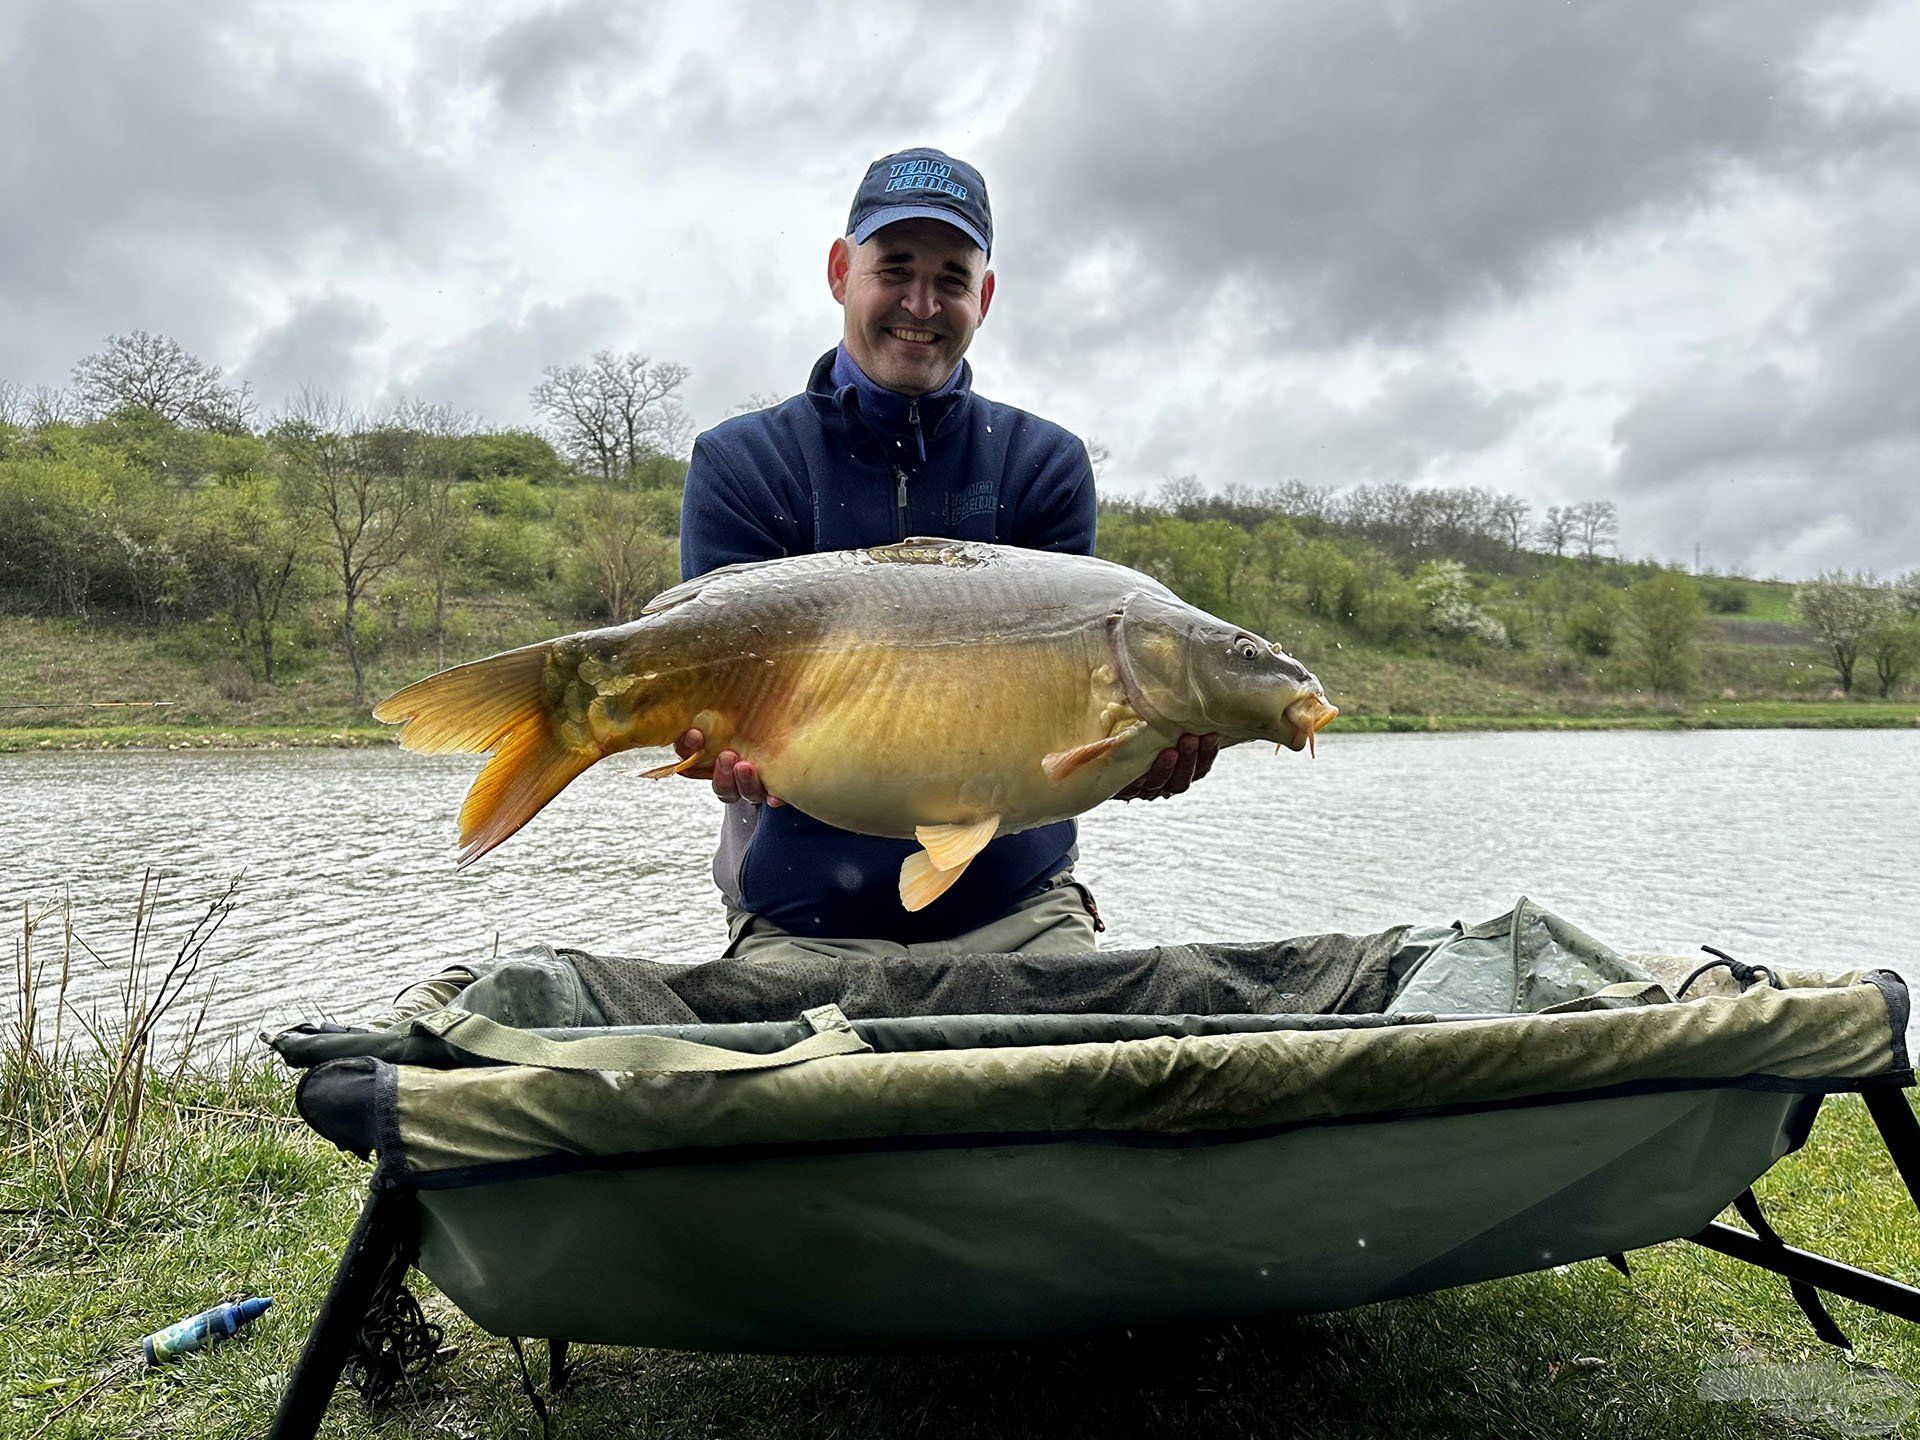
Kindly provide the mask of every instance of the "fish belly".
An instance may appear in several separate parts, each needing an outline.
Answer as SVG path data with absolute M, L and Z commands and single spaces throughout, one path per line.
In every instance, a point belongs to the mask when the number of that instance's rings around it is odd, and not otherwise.
M 1027 645 L 859 647 L 807 656 L 790 690 L 789 723 L 751 727 L 766 734 L 742 737 L 740 754 L 755 761 L 769 792 L 838 828 L 909 839 L 917 827 L 1000 817 L 1001 835 L 1077 814 L 1109 797 L 1145 766 L 1163 739 L 1148 733 L 1057 782 L 1045 776 L 1043 757 L 1100 739 L 1133 718 L 1103 662 L 1102 645 L 1057 640 Z

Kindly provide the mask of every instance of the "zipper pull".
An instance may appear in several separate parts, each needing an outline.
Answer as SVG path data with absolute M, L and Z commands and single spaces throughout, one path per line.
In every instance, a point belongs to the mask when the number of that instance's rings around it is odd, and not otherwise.
M 927 459 L 924 435 L 921 425 L 917 398 L 912 398 L 910 402 L 908 416 L 909 422 L 913 429 L 916 441 L 917 452 L 919 461 L 924 463 Z
M 896 465 L 896 539 L 903 541 L 907 538 L 908 528 L 908 502 L 907 489 L 908 473 L 904 467 Z

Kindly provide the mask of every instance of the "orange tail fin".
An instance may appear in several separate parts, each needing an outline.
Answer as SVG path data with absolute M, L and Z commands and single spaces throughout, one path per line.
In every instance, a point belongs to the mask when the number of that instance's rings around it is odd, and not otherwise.
M 375 718 L 402 726 L 399 739 L 404 748 L 424 753 L 491 753 L 491 757 L 471 787 L 459 813 L 462 868 L 513 835 L 569 783 L 606 753 L 596 744 L 576 745 L 560 737 L 547 699 L 545 673 L 551 647 L 543 643 L 449 669 L 403 688 L 373 708 Z

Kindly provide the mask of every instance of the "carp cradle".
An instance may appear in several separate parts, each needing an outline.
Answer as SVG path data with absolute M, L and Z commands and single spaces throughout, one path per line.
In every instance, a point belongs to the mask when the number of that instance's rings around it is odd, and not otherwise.
M 1807 1138 L 1824 1095 L 1859 1090 L 1915 1202 L 1920 1204 L 1920 1125 L 1909 1106 L 1908 989 L 1896 973 L 1768 969 L 1721 956 L 1682 981 L 1678 962 L 1626 959 L 1528 901 L 1486 924 L 1080 955 L 671 965 L 536 948 L 416 985 L 387 1029 L 300 1025 L 268 1040 L 302 1075 L 298 1108 L 319 1134 L 374 1161 L 370 1194 L 269 1432 L 280 1440 L 314 1436 L 344 1366 L 374 1395 L 432 1356 L 407 1355 L 410 1265 L 490 1333 L 547 1339 L 556 1387 L 569 1341 L 713 1351 L 797 1352 L 1030 1339 L 1150 1324 L 1330 1310 L 1583 1260 L 1684 1238 L 1783 1275 L 1822 1338 L 1844 1345 L 1815 1288 L 1920 1322 L 1920 1290 L 1789 1246 L 1765 1224 L 1749 1187 Z M 1752 1232 L 1716 1221 L 1733 1204 Z

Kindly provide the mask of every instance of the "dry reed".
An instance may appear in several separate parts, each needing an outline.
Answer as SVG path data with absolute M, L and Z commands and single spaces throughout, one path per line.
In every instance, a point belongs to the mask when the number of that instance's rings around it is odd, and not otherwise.
M 155 946 L 165 903 L 163 882 L 149 869 L 143 876 L 125 946 L 94 946 L 77 928 L 70 891 L 38 908 L 23 902 L 14 956 L 13 1019 L 0 1041 L 0 1150 L 27 1156 L 30 1168 L 50 1179 L 59 1210 L 69 1219 L 109 1220 L 119 1205 L 139 1154 L 140 1124 L 158 1076 L 168 1076 L 167 1062 L 155 1058 L 162 1036 L 172 1049 L 170 1078 L 177 1081 L 194 1055 L 206 1014 L 205 986 L 184 1026 L 168 1031 L 163 1026 L 201 982 L 210 944 L 233 907 L 241 880 L 237 877 L 188 922 L 176 943 Z M 113 1008 L 83 1010 L 73 996 L 76 959 L 115 973 Z

